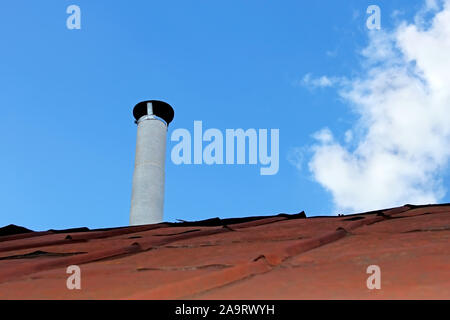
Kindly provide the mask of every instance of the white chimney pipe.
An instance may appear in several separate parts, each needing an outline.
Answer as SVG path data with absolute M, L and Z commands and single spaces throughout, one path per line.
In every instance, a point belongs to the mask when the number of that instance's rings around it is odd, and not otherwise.
M 165 178 L 165 164 L 167 128 L 174 116 L 173 108 L 165 102 L 154 100 L 139 102 L 133 109 L 133 114 L 136 120 L 137 126 L 137 134 L 135 164 L 133 177 L 132 194 L 130 216 L 130 225 L 138 225 L 159 223 L 163 221 L 164 190 Z

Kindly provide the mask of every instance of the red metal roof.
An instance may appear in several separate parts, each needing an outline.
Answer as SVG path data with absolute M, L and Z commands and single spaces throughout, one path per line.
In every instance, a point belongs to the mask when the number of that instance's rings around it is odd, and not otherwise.
M 406 205 L 402 207 L 352 215 L 333 217 L 307 217 L 303 214 L 221 220 L 217 219 L 177 224 L 169 223 L 98 230 L 78 229 L 38 232 L 12 226 L 0 229 L 0 299 L 450 299 L 450 204 L 422 206 Z M 78 265 L 81 269 L 81 290 L 68 290 L 66 286 L 67 275 L 66 268 L 70 265 Z M 378 265 L 381 270 L 381 289 L 368 290 L 366 283 L 368 276 L 366 270 L 369 265 Z

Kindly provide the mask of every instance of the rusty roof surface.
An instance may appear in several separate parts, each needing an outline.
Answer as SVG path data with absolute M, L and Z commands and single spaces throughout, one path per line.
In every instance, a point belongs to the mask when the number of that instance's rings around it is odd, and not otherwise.
M 401 207 L 345 216 L 306 217 L 304 212 L 294 215 L 281 215 L 219 220 L 215 219 L 195 222 L 172 223 L 93 230 L 85 228 L 36 232 L 12 225 L 0 229 L 0 299 L 450 299 L 450 204 L 420 206 L 406 205 Z M 77 264 L 81 269 L 81 290 L 68 290 L 66 284 L 67 277 L 66 267 Z M 366 285 L 369 265 L 378 265 L 381 271 L 381 289 L 370 290 Z

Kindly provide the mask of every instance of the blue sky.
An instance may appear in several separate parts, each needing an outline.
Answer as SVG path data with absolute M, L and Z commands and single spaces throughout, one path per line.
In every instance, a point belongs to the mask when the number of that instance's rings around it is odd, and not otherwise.
M 369 43 L 366 8 L 375 3 L 381 8 L 382 30 L 391 30 L 402 20 L 410 22 L 423 5 L 423 1 L 325 1 L 315 2 L 293 1 L 110 1 L 2 1 L 0 5 L 0 33 L 2 44 L 0 52 L 0 176 L 0 225 L 15 224 L 38 230 L 84 226 L 92 228 L 128 225 L 136 134 L 131 110 L 137 102 L 148 99 L 160 99 L 169 103 L 175 108 L 175 118 L 169 128 L 169 135 L 176 128 L 193 129 L 193 120 L 202 120 L 204 128 L 276 128 L 280 129 L 280 170 L 276 176 L 260 176 L 259 166 L 175 165 L 170 161 L 170 152 L 175 143 L 167 140 L 165 220 L 194 220 L 210 218 L 293 213 L 305 210 L 308 215 L 335 213 L 339 199 L 334 186 L 317 178 L 307 166 L 314 154 L 309 147 L 316 144 L 313 134 L 326 127 L 332 131 L 336 140 L 343 140 L 348 129 L 355 125 L 359 117 L 335 87 L 309 87 L 304 76 L 318 77 L 324 75 L 349 79 L 365 73 L 360 53 Z M 67 30 L 66 7 L 76 3 L 81 9 L 81 30 Z M 441 168 L 432 172 L 440 181 L 444 190 L 448 183 L 447 170 Z M 442 191 L 439 202 L 450 202 L 448 194 Z

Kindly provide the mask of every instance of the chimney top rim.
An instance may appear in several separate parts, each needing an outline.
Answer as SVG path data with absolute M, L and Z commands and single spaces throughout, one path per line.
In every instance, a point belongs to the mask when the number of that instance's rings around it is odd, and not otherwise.
M 158 100 L 147 100 L 137 103 L 133 109 L 133 115 L 136 121 L 142 117 L 148 115 L 148 111 L 147 106 L 148 103 L 152 103 L 153 115 L 157 116 L 163 119 L 168 125 L 173 120 L 174 116 L 174 111 L 172 107 L 168 103 Z

